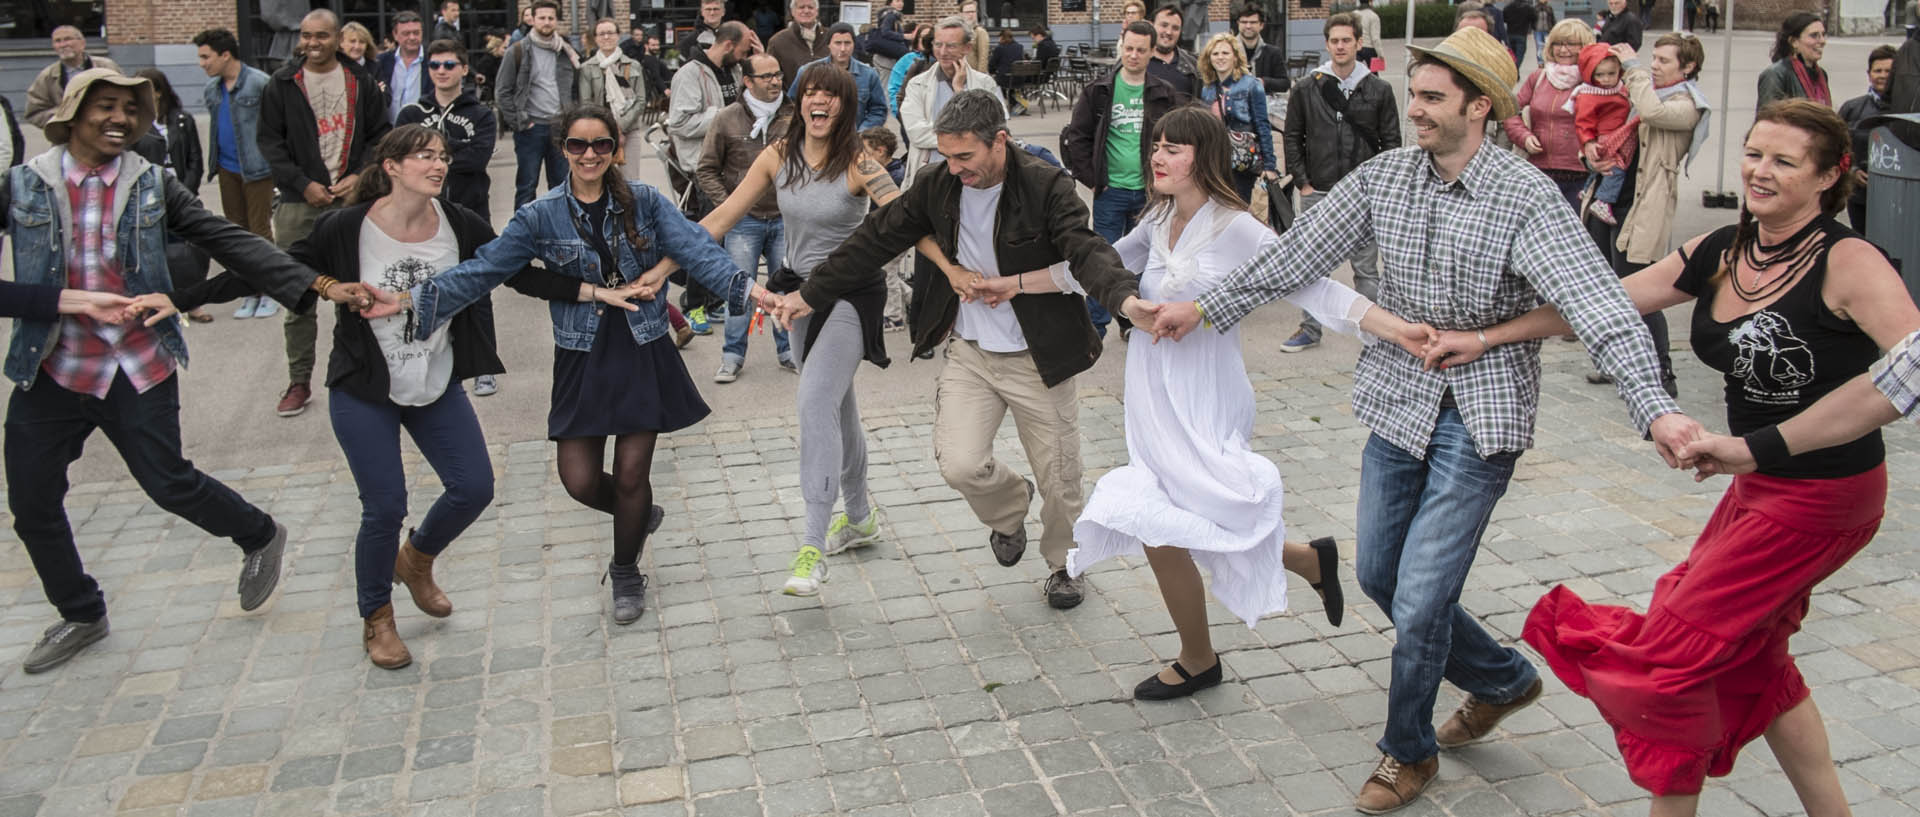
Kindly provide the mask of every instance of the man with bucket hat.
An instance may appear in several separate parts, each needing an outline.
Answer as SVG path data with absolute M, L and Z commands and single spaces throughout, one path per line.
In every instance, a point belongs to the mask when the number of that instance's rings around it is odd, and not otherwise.
M 243 610 L 259 608 L 277 587 L 288 530 L 230 489 L 194 468 L 181 454 L 177 369 L 188 361 L 179 321 L 169 313 L 142 323 L 131 310 L 116 321 L 69 313 L 56 320 L 16 318 L 3 372 L 16 386 L 6 409 L 3 460 L 13 525 L 62 621 L 49 628 L 24 661 L 27 673 L 51 670 L 109 632 L 101 587 L 84 570 L 64 508 L 68 469 L 95 428 L 104 431 L 143 490 L 160 508 L 190 521 L 213 536 L 232 539 L 244 552 L 238 587 Z M 193 244 L 288 308 L 312 308 L 312 293 L 343 303 L 369 305 L 372 295 L 357 285 L 338 284 L 296 263 L 266 240 L 201 208 L 195 193 L 128 148 L 151 127 L 156 108 L 149 81 L 103 68 L 75 74 L 44 128 L 53 148 L 6 172 L 0 187 L 0 227 L 11 237 L 15 277 L 22 283 L 154 298 L 171 290 L 164 246 L 169 234 Z
M 1409 319 L 1444 329 L 1475 331 L 1520 315 L 1544 300 L 1557 306 L 1586 343 L 1599 369 L 1613 375 L 1637 428 L 1650 433 L 1672 466 L 1672 453 L 1703 430 L 1663 391 L 1650 337 L 1628 297 L 1551 182 L 1520 159 L 1485 138 L 1486 124 L 1514 115 L 1515 67 L 1504 45 L 1482 30 L 1467 28 L 1431 48 L 1413 48 L 1408 110 L 1417 145 L 1381 153 L 1343 178 L 1272 247 L 1256 256 L 1195 302 L 1165 305 L 1153 331 L 1177 339 L 1204 321 L 1224 331 L 1258 307 L 1329 274 L 1362 243 L 1377 243 L 1381 262 L 1380 306 Z M 1385 730 L 1377 745 L 1384 755 L 1356 798 L 1355 808 L 1370 815 L 1396 810 L 1417 798 L 1438 771 L 1437 751 L 1482 739 L 1505 716 L 1535 701 L 1542 690 L 1538 672 L 1520 653 L 1499 643 L 1458 602 L 1482 535 L 1523 451 L 1531 445 L 1539 397 L 1539 342 L 1484 349 L 1479 356 L 1432 370 L 1393 343 L 1365 346 L 1355 373 L 1354 412 L 1373 431 L 1363 451 L 1356 529 L 1358 582 L 1396 627 Z M 1431 713 L 1442 678 L 1470 693 L 1467 702 L 1437 731 Z

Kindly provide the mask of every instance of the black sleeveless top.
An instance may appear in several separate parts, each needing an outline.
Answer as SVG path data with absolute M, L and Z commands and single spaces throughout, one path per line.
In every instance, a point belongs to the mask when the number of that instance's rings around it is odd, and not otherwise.
M 1702 361 L 1724 374 L 1728 423 L 1732 434 L 1741 435 L 1791 418 L 1840 385 L 1867 370 L 1880 354 L 1876 343 L 1853 322 L 1835 315 L 1824 302 L 1822 292 L 1832 244 L 1858 235 L 1824 216 L 1820 226 L 1827 244 L 1814 265 L 1771 305 L 1726 323 L 1713 319 L 1713 301 L 1718 289 L 1712 279 L 1738 228 L 1729 226 L 1713 232 L 1699 243 L 1674 286 L 1698 298 L 1692 320 L 1691 346 Z M 1804 479 L 1842 478 L 1869 470 L 1881 464 L 1886 452 L 1878 430 L 1853 442 L 1798 455 L 1762 472 L 1771 476 Z

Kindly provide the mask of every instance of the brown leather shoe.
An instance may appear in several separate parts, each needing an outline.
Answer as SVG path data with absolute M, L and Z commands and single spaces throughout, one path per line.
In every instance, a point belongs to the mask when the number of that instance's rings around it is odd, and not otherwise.
M 1390 755 L 1385 754 L 1355 800 L 1354 806 L 1356 810 L 1366 814 L 1383 814 L 1406 806 L 1420 795 L 1438 773 L 1438 755 L 1415 764 L 1402 764 Z
M 364 620 L 363 641 L 365 649 L 372 663 L 384 669 L 398 669 L 409 665 L 412 659 L 410 653 L 397 634 L 391 603 L 384 605 Z
M 1537 679 L 1520 696 L 1505 704 L 1495 704 L 1470 696 L 1443 725 L 1436 730 L 1436 742 L 1442 748 L 1456 748 L 1480 740 L 1490 733 L 1499 722 L 1509 715 L 1535 702 L 1542 694 L 1543 686 L 1541 679 Z
M 452 605 L 445 593 L 435 583 L 432 572 L 435 557 L 421 552 L 413 548 L 410 542 L 412 531 L 398 550 L 394 570 L 394 581 L 406 586 L 417 608 L 431 617 L 445 618 L 452 613 Z
M 275 409 L 277 415 L 281 417 L 291 417 L 296 416 L 304 412 L 311 399 L 311 390 L 309 384 L 297 382 L 291 383 L 283 394 Z

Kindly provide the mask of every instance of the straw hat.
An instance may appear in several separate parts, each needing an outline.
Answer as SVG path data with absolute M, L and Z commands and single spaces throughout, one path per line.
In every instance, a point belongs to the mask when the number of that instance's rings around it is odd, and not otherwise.
M 88 90 L 96 82 L 105 82 L 132 89 L 135 96 L 137 110 L 134 123 L 128 138 L 129 147 L 151 129 L 157 110 L 152 86 L 148 79 L 123 75 L 117 71 L 103 68 L 92 68 L 74 75 L 69 81 L 59 105 L 45 126 L 44 131 L 50 143 L 57 145 L 67 144 L 70 136 L 71 122 L 77 114 Z
M 1430 57 L 1447 64 L 1480 89 L 1492 103 L 1492 119 L 1499 122 L 1517 114 L 1517 103 L 1512 89 L 1519 80 L 1511 53 L 1491 35 L 1477 28 L 1469 27 L 1457 30 L 1433 48 L 1408 46 L 1416 57 Z

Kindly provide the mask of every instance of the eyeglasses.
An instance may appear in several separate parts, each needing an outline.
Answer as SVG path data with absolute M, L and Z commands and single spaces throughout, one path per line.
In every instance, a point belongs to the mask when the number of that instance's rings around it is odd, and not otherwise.
M 750 79 L 780 78 L 784 75 L 778 70 L 768 72 L 762 73 L 746 73 L 745 76 Z
M 464 65 L 465 64 L 457 60 L 449 60 L 441 61 L 429 60 L 426 64 L 427 68 L 431 70 L 446 70 L 451 71 Z
M 428 150 L 422 150 L 407 155 L 408 158 L 430 163 L 435 162 L 446 163 L 450 163 L 450 156 L 447 152 Z
M 583 156 L 590 148 L 595 155 L 606 155 L 614 152 L 616 145 L 615 140 L 609 137 L 602 137 L 591 140 L 569 137 L 564 140 L 563 149 L 567 154 L 575 156 Z

